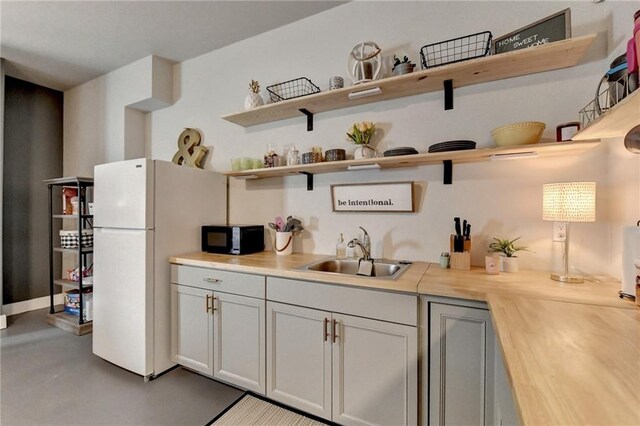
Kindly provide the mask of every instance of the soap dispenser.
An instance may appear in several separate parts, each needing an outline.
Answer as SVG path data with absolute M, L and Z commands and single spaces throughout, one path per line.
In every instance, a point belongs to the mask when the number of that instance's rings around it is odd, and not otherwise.
M 336 256 L 338 259 L 342 259 L 346 258 L 346 245 L 344 241 L 343 234 L 341 233 L 340 232 L 340 236 L 336 245 Z

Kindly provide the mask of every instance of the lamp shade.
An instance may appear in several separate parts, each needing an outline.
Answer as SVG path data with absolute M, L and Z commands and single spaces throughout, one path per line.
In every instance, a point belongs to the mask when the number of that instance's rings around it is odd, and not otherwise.
M 543 220 L 547 221 L 570 222 L 594 222 L 596 218 L 596 182 L 564 182 L 562 183 L 551 183 L 543 185 Z

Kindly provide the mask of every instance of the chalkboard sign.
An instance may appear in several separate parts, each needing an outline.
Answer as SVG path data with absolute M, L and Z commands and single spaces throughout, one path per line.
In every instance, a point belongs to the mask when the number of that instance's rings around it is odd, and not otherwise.
M 571 29 L 570 8 L 564 10 L 542 19 L 527 26 L 493 40 L 493 50 L 494 54 L 498 54 L 562 40 L 567 39 L 571 37 Z

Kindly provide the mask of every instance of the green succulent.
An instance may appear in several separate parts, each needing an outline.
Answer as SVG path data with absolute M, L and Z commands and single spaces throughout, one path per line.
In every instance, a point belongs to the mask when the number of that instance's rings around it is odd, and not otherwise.
M 519 251 L 528 251 L 527 247 L 521 246 L 515 246 L 515 242 L 521 238 L 521 237 L 516 238 L 512 240 L 506 239 L 500 239 L 494 237 L 493 239 L 494 241 L 489 244 L 489 252 L 502 253 L 507 257 L 514 257 L 515 253 Z

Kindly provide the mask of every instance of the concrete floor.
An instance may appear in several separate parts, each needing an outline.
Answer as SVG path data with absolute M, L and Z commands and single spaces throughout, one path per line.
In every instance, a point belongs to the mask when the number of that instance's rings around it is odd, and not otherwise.
M 2 426 L 25 425 L 204 425 L 238 398 L 242 391 L 180 368 L 175 369 L 147 383 L 140 377 L 103 360 L 92 354 L 92 335 L 77 336 L 46 324 L 47 309 L 7 317 L 8 328 L 0 332 L 0 422 Z

